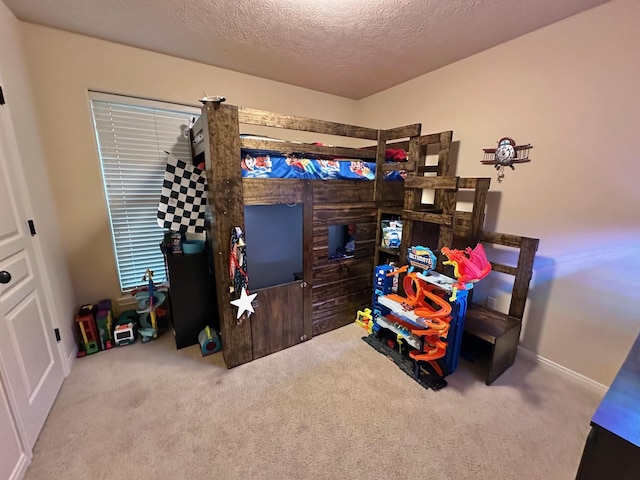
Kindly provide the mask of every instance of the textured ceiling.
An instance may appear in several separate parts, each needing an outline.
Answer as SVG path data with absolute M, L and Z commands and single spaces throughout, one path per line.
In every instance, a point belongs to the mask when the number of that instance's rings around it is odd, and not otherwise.
M 484 50 L 607 1 L 605 0 L 184 0 L 1 0 L 22 20 L 146 49 L 337 95 L 359 99 Z

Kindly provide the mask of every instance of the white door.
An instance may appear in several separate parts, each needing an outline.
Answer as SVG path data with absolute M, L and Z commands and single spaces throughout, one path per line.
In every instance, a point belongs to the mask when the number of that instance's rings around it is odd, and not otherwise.
M 25 450 L 20 440 L 20 434 L 11 410 L 6 392 L 0 380 L 0 440 L 2 447 L 2 453 L 0 456 L 0 478 L 11 480 L 21 478 L 28 464 L 29 456 Z
M 31 238 L 23 206 L 25 192 L 20 188 L 19 163 L 15 157 L 15 138 L 9 122 L 7 106 L 0 106 L 0 369 L 11 405 L 24 436 L 24 442 L 30 452 L 58 393 L 63 380 L 63 368 L 54 346 L 55 339 L 43 295 Z M 5 439 L 0 437 L 0 444 L 4 445 Z

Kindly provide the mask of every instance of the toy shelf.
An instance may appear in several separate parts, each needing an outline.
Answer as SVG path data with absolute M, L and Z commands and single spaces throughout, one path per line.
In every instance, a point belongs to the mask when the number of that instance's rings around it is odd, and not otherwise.
M 369 336 L 362 338 L 378 351 L 384 354 L 416 381 L 426 388 L 437 390 L 446 386 L 445 376 L 455 371 L 457 366 L 467 299 L 467 291 L 460 291 L 455 302 L 447 301 L 451 306 L 451 312 L 447 314 L 447 319 L 439 319 L 438 309 L 433 312 L 435 318 L 420 316 L 407 303 L 414 303 L 419 299 L 405 297 L 393 292 L 393 284 L 391 276 L 396 269 L 392 265 L 378 265 L 374 270 L 373 324 L 369 329 Z M 428 282 L 436 286 L 442 294 L 451 291 L 455 280 L 439 273 L 419 274 L 420 283 Z M 429 300 L 425 303 L 420 300 L 417 304 L 425 307 L 429 304 L 438 304 L 444 308 L 440 299 L 432 296 L 431 292 L 423 292 Z M 448 331 L 432 330 L 435 319 L 446 321 L 449 325 Z M 441 341 L 437 341 L 435 349 L 430 348 L 433 337 L 438 336 L 442 341 L 442 333 L 446 337 L 448 345 L 445 352 Z M 420 315 L 432 315 L 423 309 Z
M 177 349 L 197 344 L 199 332 L 208 325 L 212 326 L 215 330 L 219 329 L 219 321 L 216 312 L 217 303 L 215 295 L 212 295 L 214 280 L 210 274 L 206 251 L 193 254 L 174 255 L 170 254 L 165 255 L 165 261 L 168 269 L 170 288 L 169 295 L 170 299 L 169 303 L 173 328 Z
M 387 254 L 398 256 L 400 255 L 400 251 L 398 247 L 397 249 L 382 247 L 381 246 L 377 249 L 381 252 L 383 252 Z
M 401 233 L 402 227 L 396 230 L 396 234 L 395 243 L 391 243 L 390 239 L 384 241 L 384 235 L 382 226 L 384 222 L 402 219 L 403 207 L 383 207 L 378 208 L 377 221 L 377 228 L 374 255 L 374 264 L 377 265 L 384 263 L 394 262 L 400 258 Z
M 380 210 L 381 214 L 386 215 L 394 215 L 400 217 L 401 217 L 403 213 L 404 207 L 400 206 L 401 207 L 381 207 Z

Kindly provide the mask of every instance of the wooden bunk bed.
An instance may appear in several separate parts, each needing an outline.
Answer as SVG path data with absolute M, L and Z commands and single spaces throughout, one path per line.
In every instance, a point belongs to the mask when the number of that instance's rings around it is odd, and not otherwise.
M 224 360 L 230 368 L 308 340 L 315 336 L 353 322 L 357 310 L 370 306 L 374 266 L 390 261 L 403 265 L 408 246 L 427 237 L 424 244 L 438 250 L 443 246 L 472 246 L 482 239 L 486 199 L 490 184 L 490 178 L 463 178 L 451 176 L 449 159 L 452 131 L 421 135 L 421 124 L 381 130 L 243 108 L 218 102 L 207 102 L 192 129 L 192 136 L 200 139 L 193 157 L 204 158 L 207 170 L 209 207 L 211 215 L 208 235 L 212 254 Z M 290 282 L 258 290 L 254 314 L 236 321 L 236 308 L 229 303 L 238 296 L 230 293 L 229 260 L 231 231 L 234 226 L 245 230 L 245 205 L 301 204 L 303 209 L 302 222 L 302 271 Z M 376 161 L 374 181 L 243 178 L 240 158 L 243 149 L 295 152 L 305 154 Z M 267 139 L 241 138 L 240 125 L 276 128 L 375 141 L 374 145 L 362 149 L 274 141 Z M 329 225 L 355 225 L 357 229 L 356 247 L 352 258 L 329 260 Z M 393 250 L 380 248 L 380 220 L 389 215 L 402 218 L 404 223 L 401 247 Z M 407 150 L 406 162 L 393 164 L 384 161 L 387 148 Z M 465 190 L 473 192 L 472 211 L 459 211 L 458 193 Z M 433 204 L 422 204 L 420 192 L 424 188 L 435 189 Z M 407 173 L 405 181 L 386 181 L 385 173 L 401 170 Z M 426 165 L 427 154 L 438 157 L 436 164 Z M 443 267 L 440 255 L 437 271 L 453 275 Z M 251 280 L 251 259 L 249 255 L 248 271 Z
M 209 208 L 211 215 L 208 235 L 212 253 L 224 359 L 230 368 L 310 339 L 314 336 L 352 322 L 356 311 L 370 305 L 378 213 L 380 207 L 403 205 L 404 189 L 401 181 L 387 181 L 382 179 L 387 141 L 407 138 L 417 146 L 422 127 L 418 124 L 391 129 L 380 130 L 243 108 L 218 102 L 207 102 L 192 129 L 192 137 L 202 139 L 200 150 L 193 154 L 204 156 L 207 171 Z M 229 303 L 237 297 L 230 293 L 229 260 L 231 231 L 235 226 L 245 230 L 245 205 L 295 204 L 303 205 L 303 267 L 299 280 L 256 291 L 255 313 L 236 321 L 236 308 Z M 241 148 L 249 148 L 364 159 L 376 162 L 377 174 L 374 181 L 351 180 L 261 179 L 241 177 Z M 326 146 L 240 138 L 240 124 L 276 128 L 353 138 L 376 142 L 376 150 Z M 329 260 L 328 229 L 329 225 L 353 225 L 357 228 L 355 253 L 352 258 Z M 414 149 L 405 164 L 417 164 L 418 149 Z M 251 256 L 248 259 L 249 285 L 251 289 Z M 257 239 L 246 238 L 248 244 Z

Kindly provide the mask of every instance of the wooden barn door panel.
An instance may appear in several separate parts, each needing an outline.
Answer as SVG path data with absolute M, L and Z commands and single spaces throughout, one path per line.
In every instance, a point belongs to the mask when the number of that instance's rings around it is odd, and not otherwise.
M 253 291 L 257 296 L 254 302 L 255 313 L 251 315 L 251 322 L 253 345 L 253 359 L 258 358 L 295 345 L 305 340 L 304 302 L 303 302 L 305 287 L 303 280 Z

